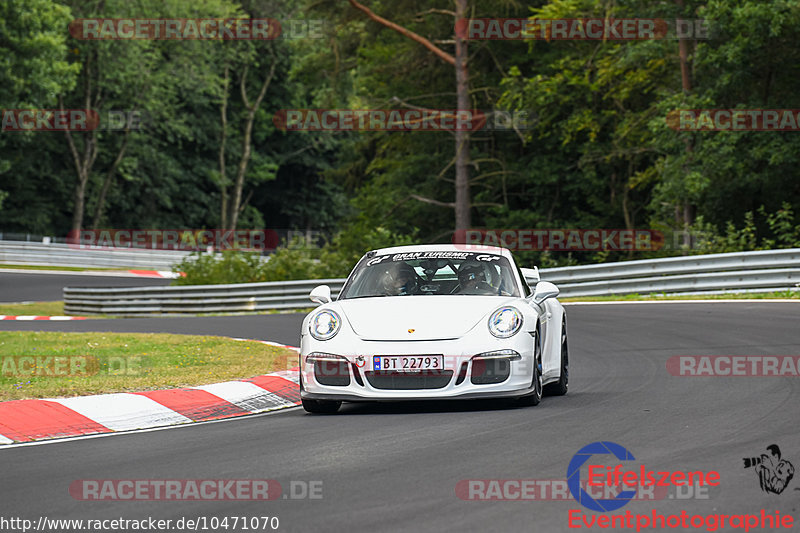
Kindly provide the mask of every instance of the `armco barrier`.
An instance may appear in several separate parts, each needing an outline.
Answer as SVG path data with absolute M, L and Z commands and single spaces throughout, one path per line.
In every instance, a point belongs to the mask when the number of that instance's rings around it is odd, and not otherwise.
M 309 299 L 309 293 L 313 287 L 323 284 L 329 285 L 334 296 L 341 290 L 344 279 L 309 280 L 256 283 L 160 287 L 112 288 L 64 288 L 65 314 L 72 315 L 101 314 L 127 316 L 162 314 L 238 313 L 272 310 L 305 308 L 315 306 Z
M 655 259 L 547 269 L 540 269 L 541 279 L 558 284 L 563 297 L 661 293 L 671 294 L 704 292 L 777 291 L 797 288 L 800 281 L 800 249 L 775 250 Z M 273 309 L 296 309 L 313 307 L 307 295 L 316 285 L 327 284 L 335 297 L 341 289 L 345 279 L 310 280 L 222 285 L 128 288 L 64 288 L 65 314 L 85 315 L 100 314 L 131 316 L 154 314 L 183 314 L 263 311 Z
M 15 241 L 0 241 L 0 263 L 15 265 L 28 265 L 66 267 L 148 269 L 157 270 L 171 270 L 172 266 L 178 263 L 191 252 L 181 251 L 159 250 L 128 248 L 119 248 L 78 246 L 68 244 Z

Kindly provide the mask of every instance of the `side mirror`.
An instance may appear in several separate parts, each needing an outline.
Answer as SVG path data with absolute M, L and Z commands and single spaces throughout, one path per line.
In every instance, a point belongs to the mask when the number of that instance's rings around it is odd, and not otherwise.
M 550 282 L 544 281 L 540 281 L 536 286 L 533 298 L 534 303 L 539 304 L 550 298 L 557 297 L 560 291 L 557 286 Z
M 319 285 L 311 291 L 309 296 L 312 301 L 318 304 L 323 304 L 328 303 L 332 301 L 330 287 L 327 285 Z

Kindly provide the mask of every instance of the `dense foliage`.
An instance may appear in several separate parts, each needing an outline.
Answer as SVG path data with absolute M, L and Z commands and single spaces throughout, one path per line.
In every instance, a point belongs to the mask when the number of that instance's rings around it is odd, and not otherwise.
M 454 225 L 454 142 L 452 134 L 439 132 L 281 132 L 273 120 L 276 110 L 338 108 L 373 109 L 406 108 L 456 109 L 455 69 L 421 44 L 370 19 L 346 0 L 180 0 L 104 1 L 8 0 L 0 5 L 0 108 L 13 109 L 93 108 L 103 117 L 119 109 L 143 117 L 143 127 L 66 134 L 55 132 L 0 133 L 0 231 L 63 236 L 72 228 L 273 228 L 323 231 L 329 243 L 321 252 L 289 246 L 265 266 L 251 263 L 242 254 L 230 254 L 216 267 L 200 262 L 181 267 L 201 278 L 215 268 L 240 273 L 210 275 L 217 282 L 345 275 L 361 252 L 376 246 L 414 242 L 450 242 Z M 469 17 L 534 17 L 538 18 L 629 17 L 706 19 L 711 38 L 686 41 L 688 77 L 683 77 L 677 39 L 625 41 L 488 40 L 468 42 L 469 94 L 473 109 L 524 111 L 534 118 L 527 129 L 475 132 L 470 136 L 469 159 L 472 227 L 492 228 L 652 228 L 665 232 L 668 246 L 656 252 L 522 253 L 523 258 L 546 266 L 675 254 L 796 246 L 800 240 L 800 134 L 780 132 L 679 132 L 667 126 L 666 115 L 674 109 L 800 109 L 800 4 L 795 0 L 536 0 L 529 2 L 468 0 Z M 266 41 L 78 40 L 67 31 L 69 20 L 94 17 L 324 19 L 322 37 Z M 453 54 L 453 1 L 363 0 L 363 5 Z M 693 250 L 681 249 L 680 231 L 694 233 Z

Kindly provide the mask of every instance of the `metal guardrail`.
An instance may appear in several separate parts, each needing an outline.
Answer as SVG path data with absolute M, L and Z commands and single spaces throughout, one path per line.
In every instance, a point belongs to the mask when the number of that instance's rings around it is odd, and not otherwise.
M 661 293 L 733 292 L 778 291 L 796 288 L 800 282 L 800 249 L 776 250 L 680 257 L 544 269 L 540 269 L 540 278 L 558 284 L 563 297 Z M 345 279 L 324 279 L 279 282 L 194 286 L 124 288 L 64 288 L 65 314 L 103 314 L 129 316 L 157 314 L 236 313 L 281 309 L 297 309 L 313 307 L 307 295 L 317 285 L 328 284 L 335 297 L 341 289 Z
M 178 263 L 191 252 L 129 248 L 116 248 L 82 245 L 18 241 L 0 241 L 0 263 L 15 265 L 28 265 L 74 267 L 150 269 L 155 270 L 171 270 L 172 266 Z
M 96 314 L 131 316 L 166 314 L 229 313 L 244 313 L 258 311 L 307 308 L 315 305 L 309 299 L 309 293 L 315 286 L 325 284 L 330 285 L 333 296 L 337 296 L 343 285 L 345 279 L 311 280 L 234 284 L 158 287 L 112 288 L 64 288 L 65 313 L 69 315 Z
M 759 251 L 687 256 L 597 264 L 590 265 L 540 269 L 543 276 L 547 275 L 547 280 L 556 283 L 570 283 L 656 276 L 690 274 L 743 270 L 758 270 L 782 268 L 800 268 L 800 249 L 780 249 Z

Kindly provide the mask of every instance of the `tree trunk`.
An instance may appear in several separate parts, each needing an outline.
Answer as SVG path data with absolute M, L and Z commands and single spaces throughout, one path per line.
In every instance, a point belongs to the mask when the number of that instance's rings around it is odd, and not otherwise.
M 227 203 L 228 205 L 226 168 L 225 159 L 225 155 L 227 135 L 227 109 L 229 81 L 229 67 L 226 63 L 224 70 L 223 97 L 220 110 L 221 130 L 221 136 L 219 154 L 219 163 L 221 202 L 220 208 L 221 210 L 220 228 L 227 228 L 228 224 Z
M 255 110 L 250 110 L 247 115 L 243 140 L 243 150 L 237 170 L 237 173 L 231 198 L 231 204 L 229 208 L 230 224 L 228 229 L 235 230 L 237 226 L 240 209 L 242 192 L 246 172 L 251 154 L 252 132 L 252 127 L 255 114 Z
M 232 194 L 228 208 L 229 225 L 223 229 L 235 230 L 238 224 L 244 180 L 251 154 L 252 136 L 252 128 L 256 112 L 261 104 L 276 70 L 277 60 L 274 51 L 270 50 L 272 61 L 269 72 L 261 87 L 256 100 L 251 104 L 246 93 L 248 67 L 245 66 L 240 82 L 240 90 L 243 103 L 248 112 L 245 124 L 242 151 Z
M 74 201 L 71 234 L 77 235 L 83 225 L 85 206 L 85 193 L 89 177 L 97 155 L 97 128 L 84 134 L 84 153 L 82 157 L 78 152 L 71 131 L 67 129 L 65 134 L 78 178 L 74 192 Z M 92 54 L 88 54 L 85 65 L 84 109 L 88 110 L 92 108 L 93 89 L 92 84 Z M 59 108 L 64 110 L 63 98 L 59 96 Z M 96 97 L 99 101 L 99 93 Z
M 470 132 L 457 129 L 455 136 L 455 231 L 468 229 L 471 225 L 470 206 L 469 171 Z M 467 42 L 459 32 L 455 32 L 455 66 L 457 101 L 457 111 L 471 110 L 471 106 L 469 100 L 467 54 Z M 456 22 L 465 18 L 467 13 L 467 0 L 456 0 Z
M 688 58 L 688 43 L 686 39 L 679 38 L 679 54 L 681 73 L 682 89 L 684 94 L 688 95 L 691 90 L 690 68 Z M 688 253 L 688 249 L 691 245 L 691 237 L 689 234 L 689 227 L 693 223 L 692 216 L 692 208 L 688 197 L 688 193 L 685 193 L 680 211 L 676 206 L 676 214 L 682 215 L 682 220 L 684 232 L 683 246 L 684 246 L 684 255 Z M 688 158 L 693 150 L 691 139 L 687 138 L 685 142 L 685 150 Z M 677 5 L 684 8 L 684 0 L 675 0 Z M 684 170 L 687 175 L 689 172 L 689 166 L 685 165 Z
M 103 215 L 104 206 L 108 191 L 112 182 L 117 169 L 123 158 L 125 153 L 129 137 L 130 130 L 126 128 L 122 145 L 115 159 L 107 173 L 100 192 L 95 210 L 92 226 L 93 230 L 97 230 Z
M 458 111 L 470 110 L 467 44 L 466 36 L 457 31 L 455 33 L 455 56 L 451 55 L 439 48 L 428 39 L 376 14 L 367 7 L 354 0 L 348 0 L 351 6 L 365 13 L 370 19 L 404 36 L 421 44 L 442 60 L 454 66 L 456 77 L 457 107 Z M 471 204 L 469 181 L 469 169 L 470 135 L 468 131 L 455 131 L 455 202 L 451 204 L 427 199 L 428 203 L 455 208 L 455 230 L 461 230 L 469 228 L 471 224 L 470 212 Z M 456 10 L 453 14 L 456 24 L 467 16 L 468 0 L 455 0 Z M 410 195 L 418 200 L 423 198 L 417 195 Z
M 78 236 L 83 224 L 83 218 L 85 206 L 84 205 L 86 180 L 82 176 L 80 176 L 74 192 L 74 203 L 72 225 L 70 235 Z
M 84 141 L 84 153 L 83 158 L 79 155 L 70 131 L 66 129 L 65 133 L 75 166 L 78 179 L 76 185 L 74 192 L 74 198 L 73 217 L 71 231 L 72 234 L 77 234 L 81 229 L 83 225 L 85 206 L 85 192 L 89 177 L 95 160 L 97 156 L 96 139 L 96 130 L 85 134 Z

